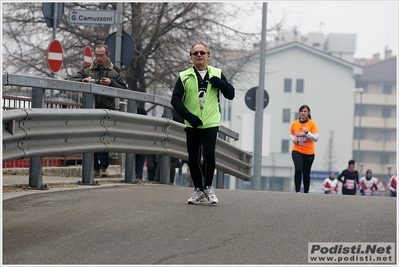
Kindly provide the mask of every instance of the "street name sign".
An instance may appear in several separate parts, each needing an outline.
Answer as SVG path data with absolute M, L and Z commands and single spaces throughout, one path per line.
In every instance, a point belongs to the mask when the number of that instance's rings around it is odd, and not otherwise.
M 71 24 L 88 24 L 107 25 L 111 25 L 115 24 L 116 20 L 116 18 L 115 11 L 111 10 L 85 10 L 71 9 L 73 10 L 69 10 L 68 17 L 68 22 Z

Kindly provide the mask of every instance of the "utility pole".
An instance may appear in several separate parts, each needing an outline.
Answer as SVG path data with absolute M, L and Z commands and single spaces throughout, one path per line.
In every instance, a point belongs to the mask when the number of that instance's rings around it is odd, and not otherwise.
M 255 119 L 254 140 L 254 156 L 253 175 L 251 185 L 251 190 L 260 190 L 260 184 L 262 164 L 262 142 L 263 120 L 264 96 L 265 70 L 266 41 L 267 3 L 263 3 L 262 28 L 261 52 L 260 63 L 259 86 L 256 93 Z

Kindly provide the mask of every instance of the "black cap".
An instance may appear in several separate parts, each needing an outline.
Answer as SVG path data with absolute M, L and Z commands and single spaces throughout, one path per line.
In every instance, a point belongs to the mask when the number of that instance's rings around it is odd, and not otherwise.
M 372 172 L 369 168 L 366 172 L 366 174 L 371 173 L 372 175 Z

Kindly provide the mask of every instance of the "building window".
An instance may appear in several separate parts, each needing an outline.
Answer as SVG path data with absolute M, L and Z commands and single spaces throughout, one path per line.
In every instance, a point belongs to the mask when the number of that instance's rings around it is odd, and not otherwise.
M 291 87 L 292 89 L 292 80 L 290 79 L 285 79 L 284 82 L 284 92 L 290 92 L 292 91 Z
M 290 122 L 290 109 L 283 109 L 283 122 Z
M 386 153 L 382 153 L 380 156 L 380 164 L 389 164 L 389 155 Z
M 289 153 L 289 140 L 285 139 L 283 140 L 282 141 L 282 148 L 281 152 L 284 153 Z
M 359 128 L 354 128 L 354 139 L 360 139 L 360 140 L 364 139 L 364 130 L 362 130 Z
M 302 79 L 297 79 L 296 82 L 296 92 L 301 93 L 305 92 L 304 91 L 304 80 Z
M 383 94 L 391 95 L 392 93 L 392 88 L 391 84 L 383 83 Z
M 295 113 L 294 116 L 293 121 L 297 120 L 299 117 L 299 113 Z
M 383 107 L 382 110 L 382 117 L 387 118 L 391 117 L 391 109 L 388 107 Z
M 355 116 L 363 116 L 363 107 L 361 105 L 357 104 L 355 106 Z
M 381 135 L 381 139 L 383 142 L 387 142 L 391 140 L 391 134 L 389 130 L 383 130 Z

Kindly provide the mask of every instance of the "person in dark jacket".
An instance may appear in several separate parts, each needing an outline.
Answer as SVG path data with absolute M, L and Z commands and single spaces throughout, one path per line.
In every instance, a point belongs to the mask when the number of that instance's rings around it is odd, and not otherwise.
M 114 87 L 123 89 L 127 89 L 127 85 L 125 84 L 123 76 L 120 69 L 113 65 L 109 57 L 110 53 L 108 47 L 105 45 L 97 45 L 94 50 L 95 57 L 91 65 L 83 68 L 74 74 L 69 80 L 89 83 L 90 81 L 101 85 Z M 99 152 L 94 154 L 94 173 L 95 177 L 108 177 L 107 169 L 109 165 L 109 152 Z M 101 108 L 115 110 L 115 98 L 107 96 L 97 95 L 95 97 L 95 108 Z
M 143 179 L 143 172 L 145 161 L 147 157 L 147 155 L 145 154 L 136 154 L 135 157 L 135 166 L 136 176 L 136 180 L 142 181 Z M 146 115 L 147 115 L 147 112 L 144 107 L 139 107 L 141 106 L 137 107 L 137 114 Z
M 342 182 L 342 194 L 345 195 L 356 195 L 357 189 L 358 186 L 359 188 L 359 176 L 358 172 L 355 168 L 355 160 L 351 159 L 348 163 L 348 168 L 342 171 L 338 178 L 337 178 L 339 182 Z

